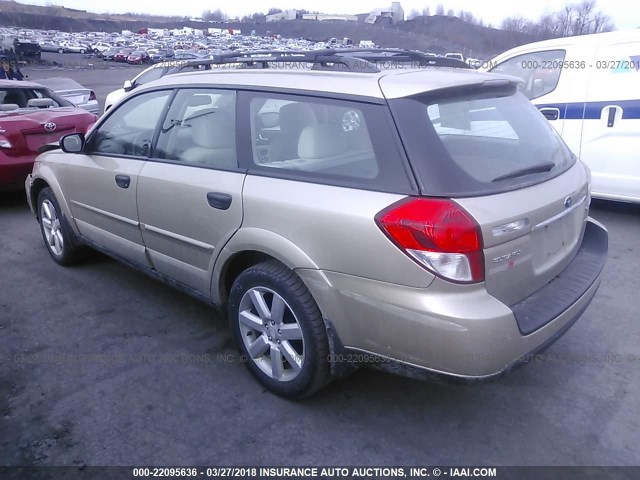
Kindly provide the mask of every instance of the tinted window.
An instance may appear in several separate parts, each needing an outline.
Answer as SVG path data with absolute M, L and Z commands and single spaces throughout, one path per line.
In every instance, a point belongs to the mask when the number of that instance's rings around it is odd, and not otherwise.
M 565 57 L 565 50 L 552 50 L 530 53 L 514 57 L 503 62 L 498 65 L 491 70 L 494 73 L 499 73 L 511 75 L 522 78 L 525 82 L 519 87 L 526 98 L 533 99 L 545 95 L 553 91 L 556 87 L 558 83 L 562 69 L 562 63 Z
M 253 95 L 249 104 L 252 139 L 252 168 L 276 174 L 294 175 L 301 178 L 324 183 L 351 184 L 371 189 L 391 191 L 407 191 L 409 185 L 406 173 L 389 126 L 386 106 L 347 101 L 315 99 L 306 97 L 275 95 Z
M 162 91 L 160 92 L 151 92 L 133 97 L 122 104 L 99 126 L 89 140 L 88 151 L 92 153 L 140 156 L 148 155 L 155 128 L 165 110 L 171 91 Z
M 236 96 L 235 91 L 208 89 L 183 89 L 176 95 L 160 132 L 156 148 L 153 156 L 157 158 L 178 161 L 193 165 L 225 169 L 237 168 L 235 140 L 235 120 Z
M 494 193 L 522 187 L 526 184 L 539 183 L 557 175 L 569 168 L 575 161 L 569 150 L 553 128 L 531 103 L 513 87 L 510 92 L 482 91 L 462 97 L 442 98 L 417 97 L 392 101 L 392 107 L 397 113 L 396 117 L 401 134 L 410 153 L 410 159 L 420 177 L 426 195 L 461 196 Z

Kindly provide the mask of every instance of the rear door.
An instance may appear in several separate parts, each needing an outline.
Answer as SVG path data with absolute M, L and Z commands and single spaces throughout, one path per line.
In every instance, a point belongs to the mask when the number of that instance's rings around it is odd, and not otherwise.
M 83 153 L 71 156 L 62 179 L 72 213 L 82 235 L 124 257 L 150 267 L 146 256 L 139 226 L 136 199 L 138 176 L 146 161 L 156 126 L 167 104 L 172 90 L 145 93 L 131 98 L 110 113 L 107 119 L 97 126 L 88 139 Z
M 154 268 L 158 271 L 208 296 L 213 263 L 218 253 L 239 227 L 242 221 L 243 204 L 242 193 L 245 174 L 237 168 L 235 128 L 235 91 L 208 89 L 185 89 L 178 92 L 164 121 L 152 157 L 140 171 L 137 192 L 138 211 L 143 240 Z
M 592 191 L 595 196 L 624 199 L 640 199 L 640 135 L 640 41 L 600 46 L 596 55 L 588 88 L 587 100 L 585 106 L 580 157 L 590 167 L 592 174 Z

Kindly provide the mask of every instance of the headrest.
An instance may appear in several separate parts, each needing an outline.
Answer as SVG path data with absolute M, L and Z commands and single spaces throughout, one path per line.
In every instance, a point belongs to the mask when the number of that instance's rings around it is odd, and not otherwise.
M 187 104 L 189 106 L 196 106 L 211 105 L 212 101 L 211 96 L 207 95 L 193 95 L 188 99 Z
M 235 146 L 235 126 L 232 118 L 220 112 L 216 112 L 191 120 L 193 141 L 199 146 L 204 148 L 215 149 L 229 148 Z
M 301 133 L 298 144 L 298 154 L 299 158 L 310 159 L 324 158 L 342 154 L 346 149 L 346 140 L 335 128 L 329 125 L 312 125 L 304 128 Z
M 290 103 L 282 106 L 279 111 L 279 116 L 280 132 L 300 132 L 305 127 L 316 123 L 315 116 L 312 107 L 307 103 Z
M 55 104 L 53 99 L 49 98 L 32 98 L 34 99 L 29 99 L 27 102 L 27 107 L 31 107 L 44 108 L 53 107 Z

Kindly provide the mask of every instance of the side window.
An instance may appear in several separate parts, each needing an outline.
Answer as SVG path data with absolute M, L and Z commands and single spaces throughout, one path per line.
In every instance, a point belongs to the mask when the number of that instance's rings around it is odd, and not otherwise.
M 158 79 L 163 76 L 164 68 L 157 67 L 153 67 L 147 71 L 140 74 L 140 76 L 135 79 L 135 85 L 143 85 L 147 83 Z
M 154 158 L 176 161 L 197 166 L 224 169 L 233 169 L 237 167 L 235 136 L 235 124 L 236 92 L 229 90 L 203 89 L 183 89 L 177 93 L 162 127 L 154 154 Z
M 165 110 L 167 103 L 172 91 L 151 92 L 133 97 L 121 105 L 103 122 L 89 139 L 88 152 L 94 154 L 144 156 L 148 156 L 156 126 Z
M 547 94 L 553 91 L 557 86 L 562 69 L 562 64 L 564 60 L 566 52 L 563 50 L 550 50 L 525 54 L 511 58 L 499 64 L 490 71 L 493 73 L 499 73 L 516 76 L 522 78 L 524 83 L 520 88 L 524 95 L 531 100 Z
M 270 96 L 256 95 L 250 101 L 250 111 L 253 145 L 253 164 L 260 169 L 281 170 L 293 172 L 309 178 L 333 178 L 374 180 L 380 176 L 379 158 L 373 144 L 370 123 L 375 115 L 376 106 L 347 101 L 313 99 L 302 97 L 279 95 Z M 398 170 L 403 168 L 396 164 Z

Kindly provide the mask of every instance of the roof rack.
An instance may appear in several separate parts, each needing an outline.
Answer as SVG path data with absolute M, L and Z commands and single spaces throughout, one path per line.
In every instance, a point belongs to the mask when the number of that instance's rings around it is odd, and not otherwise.
M 234 52 L 216 55 L 209 59 L 177 61 L 174 73 L 181 72 L 190 68 L 198 68 L 211 69 L 215 66 L 232 65 L 241 68 L 278 68 L 279 64 L 286 68 L 289 64 L 298 63 L 311 65 L 311 70 L 342 70 L 365 73 L 375 73 L 381 71 L 380 64 L 386 69 L 395 64 L 399 66 L 408 63 L 421 67 L 433 66 L 437 67 L 472 68 L 466 63 L 456 59 L 430 56 L 424 53 L 416 51 L 399 49 L 350 49 L 340 50 L 327 49 L 314 51 L 274 50 L 265 50 L 250 52 Z
M 255 52 L 231 53 L 216 55 L 209 59 L 176 61 L 174 74 L 192 68 L 203 68 L 234 64 L 242 64 L 241 68 L 274 68 L 273 64 L 279 63 L 285 66 L 290 63 L 299 63 L 310 64 L 312 70 L 333 70 L 338 69 L 342 70 L 368 72 L 368 73 L 381 71 L 372 62 L 352 56 L 342 56 L 336 55 L 337 51 L 333 50 L 301 51 L 264 50 Z
M 472 68 L 463 61 L 454 58 L 440 57 L 433 55 L 429 55 L 420 51 L 394 48 L 379 48 L 375 49 L 348 49 L 336 52 L 340 55 L 356 56 L 356 57 L 367 60 L 373 63 L 386 62 L 409 63 L 414 63 L 422 67 L 426 66 L 460 68 L 469 69 Z

